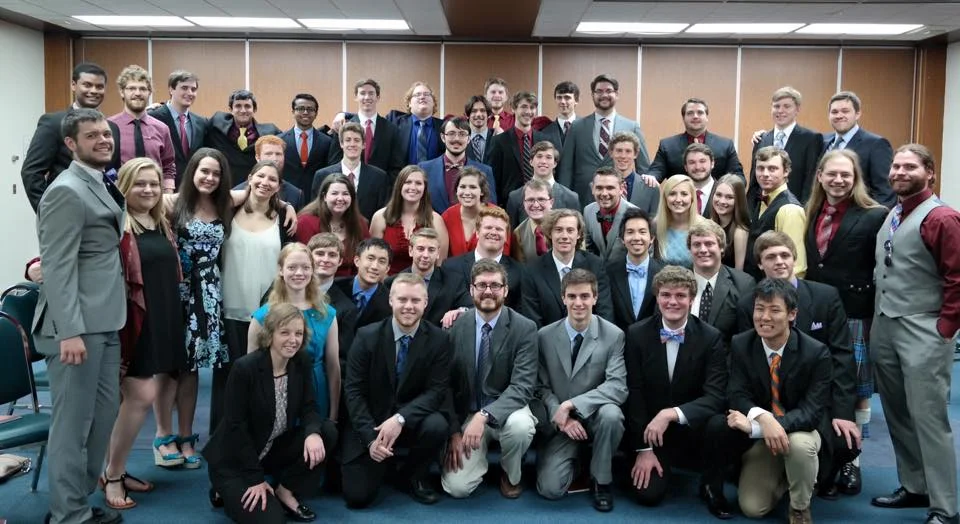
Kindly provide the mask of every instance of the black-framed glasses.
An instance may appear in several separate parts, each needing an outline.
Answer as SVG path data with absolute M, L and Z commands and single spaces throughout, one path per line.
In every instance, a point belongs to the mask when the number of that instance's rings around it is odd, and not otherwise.
M 885 252 L 884 264 L 887 268 L 892 266 L 892 245 L 891 240 L 886 240 L 883 245 Z
M 309 114 L 316 113 L 317 109 L 310 107 L 303 106 L 299 106 L 294 108 L 294 112 L 298 113 Z
M 472 284 L 474 288 L 483 291 L 489 290 L 494 292 L 498 292 L 507 287 L 503 284 L 499 283 L 481 283 Z

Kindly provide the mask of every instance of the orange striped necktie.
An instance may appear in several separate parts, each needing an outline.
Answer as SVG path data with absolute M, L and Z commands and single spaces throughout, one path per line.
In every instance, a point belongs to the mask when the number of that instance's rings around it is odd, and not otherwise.
M 780 387 L 779 370 L 782 357 L 774 353 L 771 358 L 770 367 L 771 389 L 771 405 L 773 414 L 777 417 L 781 417 L 784 416 L 785 412 L 780 400 Z

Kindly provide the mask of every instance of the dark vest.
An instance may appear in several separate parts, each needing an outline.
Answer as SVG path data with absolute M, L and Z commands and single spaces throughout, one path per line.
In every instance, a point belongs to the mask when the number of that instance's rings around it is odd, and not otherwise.
M 761 216 L 760 211 L 761 202 L 757 201 L 751 209 L 751 222 L 745 256 L 744 271 L 759 280 L 765 276 L 758 265 L 759 261 L 754 257 L 754 245 L 758 237 L 765 232 L 775 229 L 777 214 L 782 206 L 789 204 L 801 205 L 799 200 L 786 188 L 776 196 Z M 795 247 L 797 249 L 804 249 L 803 245 Z

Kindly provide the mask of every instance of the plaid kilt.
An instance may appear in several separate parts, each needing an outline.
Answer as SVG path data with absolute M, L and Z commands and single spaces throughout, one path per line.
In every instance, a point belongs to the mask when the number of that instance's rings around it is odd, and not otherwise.
M 848 327 L 850 331 L 853 350 L 856 368 L 856 377 L 857 399 L 868 399 L 874 394 L 874 387 L 873 372 L 869 354 L 869 336 L 872 319 L 848 319 Z

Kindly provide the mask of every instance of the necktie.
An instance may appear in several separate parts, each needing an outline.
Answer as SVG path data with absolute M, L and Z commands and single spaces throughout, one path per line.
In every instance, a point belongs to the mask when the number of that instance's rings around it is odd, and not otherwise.
M 707 322 L 708 320 L 712 304 L 712 285 L 708 281 L 701 295 L 698 318 Z
M 299 150 L 301 164 L 305 167 L 306 166 L 309 153 L 308 150 L 308 146 L 307 135 L 306 131 L 301 131 L 300 138 L 301 138 L 300 151 Z
M 240 127 L 237 142 L 238 147 L 242 150 L 247 150 L 248 144 L 246 133 L 247 127 Z
M 483 390 L 483 384 L 489 362 L 491 342 L 491 332 L 493 328 L 489 323 L 485 323 L 481 328 L 482 329 L 480 344 L 475 373 L 475 384 L 476 406 L 478 410 L 483 408 L 486 404 L 486 399 Z
M 425 128 L 426 121 L 418 121 L 417 124 L 418 128 L 417 135 L 417 149 L 416 153 L 417 163 L 422 162 L 427 160 L 428 153 L 427 150 L 427 131 Z
M 784 149 L 786 140 L 786 134 L 782 131 L 777 131 L 775 137 L 775 146 L 779 149 Z
M 410 343 L 412 337 L 408 335 L 403 335 L 400 339 L 400 347 L 397 353 L 396 366 L 396 374 L 398 378 L 402 375 L 404 368 L 406 358 L 408 354 Z
M 629 199 L 629 193 L 627 184 L 626 179 L 621 179 L 620 190 L 621 188 L 621 196 L 626 199 Z
M 368 119 L 365 124 L 364 135 L 364 163 L 369 164 L 370 157 L 372 153 L 373 146 L 374 132 L 372 125 L 372 119 Z
M 471 141 L 471 145 L 474 157 L 477 162 L 482 162 L 483 158 L 484 148 L 484 136 L 480 134 L 476 134 Z
M 354 296 L 354 300 L 356 305 L 359 312 L 362 313 L 367 303 L 367 297 L 361 292 L 357 292 Z
M 133 119 L 134 131 L 134 137 L 135 153 L 135 157 L 144 157 L 146 156 L 144 140 L 141 127 L 142 123 L 140 119 Z
M 601 125 L 599 137 L 600 137 L 599 144 L 599 155 L 602 157 L 606 157 L 608 150 L 609 138 L 610 140 L 609 126 L 610 120 L 604 117 L 601 121 Z
M 571 359 L 571 372 L 576 365 L 577 358 L 582 346 L 584 338 L 582 334 L 578 333 L 574 338 L 574 343 L 572 348 Z
M 646 277 L 647 270 L 645 266 L 627 263 L 626 268 L 628 279 L 628 283 L 631 299 L 634 319 L 638 318 L 639 316 L 643 298 L 641 291 L 641 285 Z
M 499 128 L 500 124 L 500 115 L 498 114 L 494 114 L 493 117 L 493 124 L 492 128 L 497 129 L 495 128 Z
M 664 328 L 660 328 L 660 339 L 661 343 L 666 343 L 672 341 L 682 344 L 685 337 L 683 329 L 676 330 L 671 330 Z
M 532 132 L 523 134 L 523 147 L 521 159 L 521 166 L 524 179 L 524 184 L 531 179 L 533 169 L 531 164 Z
M 560 269 L 560 275 L 561 279 L 567 275 L 571 270 L 571 268 L 566 266 Z
M 185 158 L 190 156 L 190 151 L 189 140 L 186 128 L 187 116 L 188 114 L 184 113 L 179 115 L 179 130 L 181 146 Z
M 837 150 L 841 149 L 842 144 L 843 145 L 844 141 L 843 137 L 838 135 L 835 140 L 831 147 L 831 150 Z
M 103 178 L 103 182 L 108 192 L 113 199 L 120 208 L 124 210 L 124 198 L 122 194 L 116 186 L 108 174 L 104 173 Z
M 347 177 L 350 183 L 356 188 L 356 175 L 352 172 L 347 172 Z
M 779 355 L 773 354 L 771 358 L 770 367 L 771 389 L 771 405 L 773 414 L 778 417 L 782 417 L 785 413 L 784 409 L 780 401 L 780 393 L 779 389 L 780 385 L 779 370 L 781 359 Z
M 563 130 L 563 135 L 565 138 L 565 136 L 569 131 L 571 126 L 571 122 L 569 120 L 565 122 L 564 121 Z
M 534 230 L 535 242 L 535 247 L 537 255 L 542 255 L 548 251 L 547 243 L 544 235 L 540 226 L 536 226 Z
M 892 236 L 900 226 L 902 214 L 902 203 L 898 203 L 894 208 L 893 212 L 893 216 L 891 220 L 890 227 L 890 236 Z
M 837 210 L 834 206 L 830 206 L 828 205 L 825 210 L 825 214 L 821 221 L 821 225 L 816 237 L 816 242 L 817 248 L 821 257 L 825 255 L 832 232 L 833 226 L 833 217 Z
M 703 191 L 697 188 L 696 192 L 698 213 L 703 214 Z

